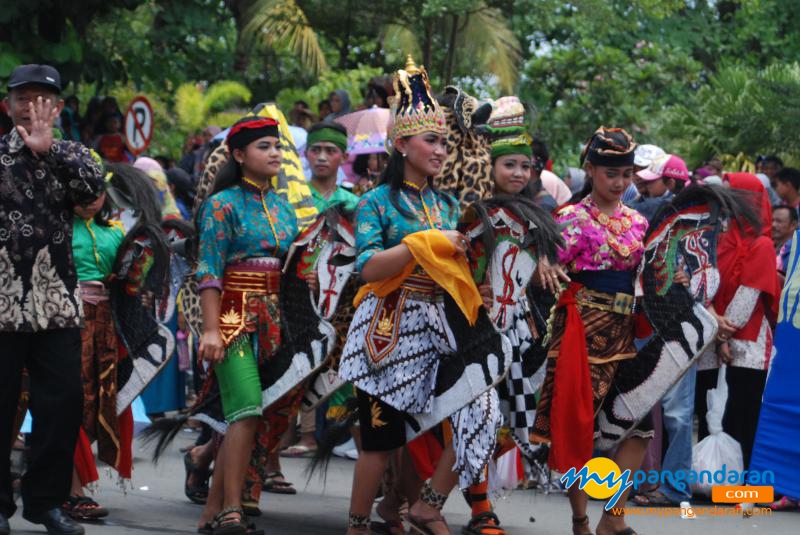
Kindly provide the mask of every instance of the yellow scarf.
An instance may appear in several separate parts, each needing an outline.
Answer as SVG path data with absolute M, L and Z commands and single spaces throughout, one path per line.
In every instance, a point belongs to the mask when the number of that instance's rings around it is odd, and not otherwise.
M 409 249 L 414 258 L 396 275 L 378 282 L 368 283 L 362 286 L 354 299 L 354 305 L 358 306 L 362 299 L 370 292 L 379 297 L 384 297 L 400 287 L 405 280 L 413 271 L 418 263 L 431 278 L 453 298 L 471 325 L 475 324 L 482 300 L 465 258 L 455 256 L 455 248 L 441 231 L 434 229 L 416 232 L 405 237 L 402 241 Z

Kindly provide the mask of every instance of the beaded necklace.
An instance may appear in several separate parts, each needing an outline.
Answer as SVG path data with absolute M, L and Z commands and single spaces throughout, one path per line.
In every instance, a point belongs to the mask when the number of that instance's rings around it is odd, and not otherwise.
M 243 182 L 256 189 L 260 192 L 260 196 L 262 207 L 268 222 L 275 241 L 275 250 L 277 250 L 280 244 L 274 222 L 267 207 L 264 193 L 268 190 L 269 185 L 261 186 L 247 177 L 242 177 Z
M 589 201 L 585 204 L 588 206 L 590 213 L 595 220 L 609 231 L 608 240 L 609 246 L 622 256 L 626 258 L 634 251 L 642 247 L 641 241 L 633 239 L 630 247 L 620 242 L 618 237 L 630 230 L 632 226 L 632 219 L 630 215 L 623 213 L 610 216 L 600 211 L 595 202 L 588 196 Z
M 417 218 L 422 220 L 427 223 L 430 228 L 433 229 L 438 228 L 434 222 L 434 218 L 425 201 L 423 192 L 427 184 L 426 184 L 421 187 L 405 179 L 402 184 L 409 189 L 416 192 L 419 196 L 424 212 L 424 220 L 420 215 L 418 211 L 412 202 L 408 198 L 401 189 L 401 193 L 406 203 L 412 210 Z

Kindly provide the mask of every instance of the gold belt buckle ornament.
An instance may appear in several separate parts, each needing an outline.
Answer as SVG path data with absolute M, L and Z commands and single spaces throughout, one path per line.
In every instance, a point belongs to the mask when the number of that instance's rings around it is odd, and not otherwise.
M 629 315 L 632 313 L 634 298 L 632 295 L 624 293 L 616 293 L 613 306 L 613 311 L 622 314 Z

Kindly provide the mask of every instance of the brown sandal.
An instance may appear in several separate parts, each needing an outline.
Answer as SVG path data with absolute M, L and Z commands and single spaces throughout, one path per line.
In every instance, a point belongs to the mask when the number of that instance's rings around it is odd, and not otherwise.
M 445 525 L 449 532 L 449 527 L 444 517 L 440 514 L 438 518 L 427 519 L 423 519 L 416 517 L 409 513 L 407 519 L 410 525 L 411 529 L 409 533 L 414 533 L 422 535 L 436 535 L 433 531 L 428 528 L 428 526 L 439 522 Z

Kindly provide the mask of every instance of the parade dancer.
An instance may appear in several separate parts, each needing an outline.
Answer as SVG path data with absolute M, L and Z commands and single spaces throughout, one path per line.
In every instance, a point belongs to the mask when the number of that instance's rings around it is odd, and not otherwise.
M 625 130 L 600 127 L 584 147 L 582 158 L 592 192 L 577 204 L 564 207 L 557 212 L 556 221 L 562 225 L 565 245 L 559 254 L 560 262 L 568 269 L 572 282 L 561 295 L 552 318 L 546 377 L 537 409 L 532 441 L 550 444 L 549 467 L 563 473 L 574 467 L 577 471 L 592 458 L 596 414 L 613 383 L 617 366 L 622 360 L 635 358 L 633 302 L 634 277 L 643 253 L 643 240 L 647 227 L 647 220 L 635 211 L 621 204 L 620 198 L 632 181 L 635 144 Z M 614 459 L 622 471 L 639 469 L 652 431 L 652 422 L 646 417 L 631 435 L 618 446 Z M 575 535 L 591 533 L 586 512 L 588 496 L 575 485 L 569 489 L 573 528 Z M 608 512 L 603 514 L 596 530 L 597 535 L 633 535 L 635 531 L 625 526 L 623 515 L 615 516 Z M 627 491 L 620 499 L 621 504 L 627 499 Z
M 217 176 L 213 194 L 204 204 L 199 215 L 200 236 L 198 278 L 202 304 L 204 330 L 200 344 L 200 356 L 213 364 L 213 372 L 218 382 L 224 412 L 228 427 L 216 460 L 208 500 L 200 521 L 200 529 L 219 535 L 247 533 L 241 499 L 246 472 L 253 447 L 254 436 L 262 410 L 262 389 L 259 376 L 259 364 L 276 352 L 280 343 L 280 320 L 278 306 L 281 259 L 298 233 L 297 222 L 292 206 L 273 191 L 270 180 L 280 172 L 282 153 L 277 120 L 259 117 L 248 117 L 236 122 L 226 137 L 232 158 Z
M 544 377 L 544 354 L 536 354 L 536 342 L 543 334 L 544 321 L 538 321 L 526 294 L 527 284 L 549 282 L 540 280 L 542 270 L 534 271 L 535 264 L 549 266 L 548 256 L 556 260 L 557 246 L 561 243 L 560 232 L 549 214 L 535 205 L 531 184 L 534 167 L 531 139 L 525 128 L 525 108 L 517 97 L 511 96 L 496 100 L 487 128 L 491 138 L 492 175 L 494 187 L 492 196 L 473 206 L 479 220 L 463 230 L 473 241 L 470 256 L 474 274 L 487 309 L 495 322 L 495 326 L 509 338 L 514 350 L 509 373 L 497 388 L 504 417 L 504 426 L 499 435 L 495 459 L 519 446 L 523 455 L 533 464 L 537 447 L 531 444 L 529 438 L 534 422 L 535 396 Z M 471 535 L 501 535 L 505 533 L 488 497 L 488 481 L 470 486 L 465 496 L 472 509 L 472 518 L 461 532 Z M 552 280 L 551 292 L 559 289 Z
M 359 204 L 356 219 L 358 257 L 356 264 L 367 284 L 356 297 L 357 307 L 340 364 L 340 377 L 356 385 L 362 447 L 354 472 L 348 535 L 368 533 L 372 504 L 391 453 L 406 444 L 408 437 L 407 419 L 443 418 L 459 412 L 452 420 L 453 440 L 445 449 L 431 480 L 423 485 L 419 500 L 410 507 L 407 518 L 414 533 L 431 534 L 450 533 L 440 512 L 452 488 L 459 482 L 478 480 L 494 447 L 494 437 L 500 418 L 493 389 L 473 402 L 475 395 L 464 391 L 460 404 L 442 417 L 434 416 L 436 381 L 454 370 L 445 368 L 445 363 L 464 367 L 455 354 L 462 349 L 454 320 L 475 325 L 482 302 L 465 260 L 466 238 L 455 230 L 460 212 L 455 199 L 432 188 L 431 178 L 439 172 L 446 155 L 445 120 L 442 110 L 431 95 L 426 72 L 409 58 L 405 69 L 398 72 L 395 78 L 397 100 L 393 103 L 392 154 L 380 185 L 366 194 Z M 488 346 L 502 342 L 485 317 L 470 334 Z M 471 431 L 473 451 L 459 441 Z M 392 521 L 397 530 L 403 530 L 398 517 Z
M 90 442 L 98 440 L 98 457 L 118 470 L 122 478 L 131 479 L 131 440 L 120 441 L 120 424 L 130 426 L 127 438 L 132 439 L 133 423 L 130 413 L 124 423 L 117 419 L 116 386 L 118 358 L 118 341 L 112 315 L 107 284 L 112 272 L 118 249 L 125 236 L 125 229 L 119 221 L 109 219 L 110 202 L 104 194 L 87 207 L 76 206 L 73 224 L 73 252 L 84 310 L 84 326 L 81 332 L 82 344 L 83 422 L 76 447 L 72 487 L 69 497 L 62 507 L 75 520 L 93 520 L 108 516 L 108 511 L 83 493 L 83 488 L 89 488 L 97 482 L 98 474 Z

